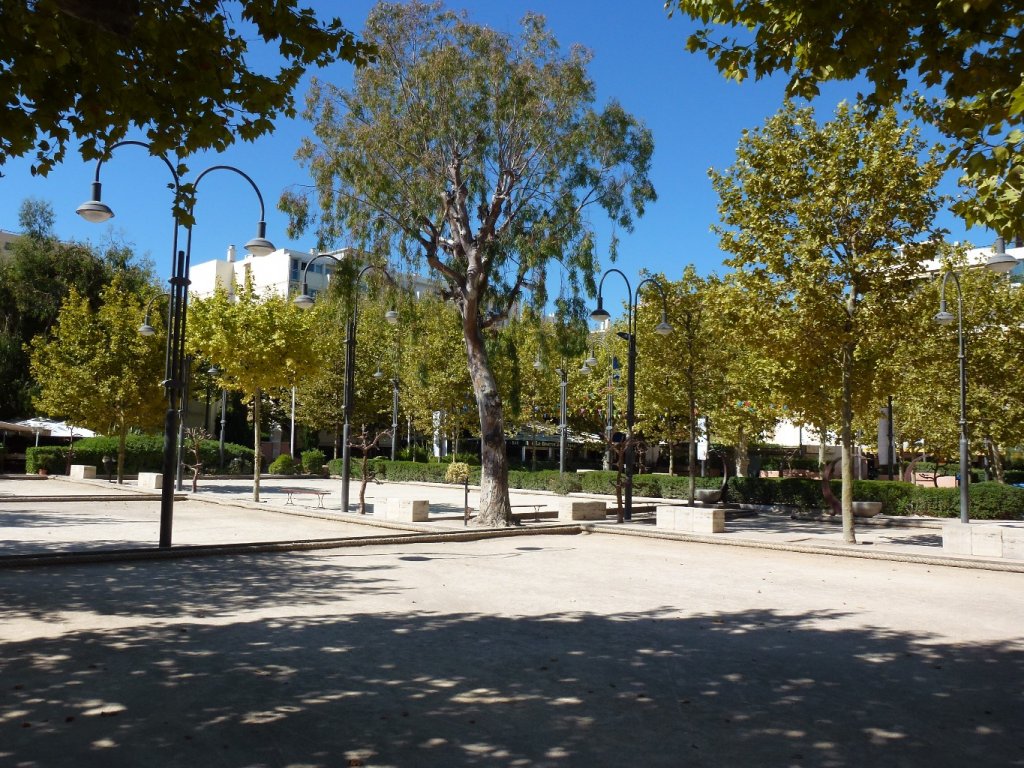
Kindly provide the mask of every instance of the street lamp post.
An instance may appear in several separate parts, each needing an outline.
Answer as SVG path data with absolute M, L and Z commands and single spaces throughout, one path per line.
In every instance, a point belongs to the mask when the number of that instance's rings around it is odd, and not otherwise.
M 567 449 L 567 433 L 568 429 L 567 418 L 567 400 L 568 372 L 564 364 L 554 370 L 560 377 L 559 422 L 559 473 L 564 475 Z M 539 354 L 534 364 L 535 369 L 540 370 L 543 366 Z M 588 371 L 587 364 L 589 360 L 584 363 L 584 370 Z M 535 447 L 534 454 L 537 452 Z
M 949 325 L 955 319 L 947 309 L 945 294 L 947 281 L 952 278 L 956 288 L 958 335 L 960 433 L 959 442 L 960 486 L 960 519 L 963 524 L 969 523 L 969 445 L 966 412 L 967 381 L 966 376 L 966 352 L 963 328 L 963 298 L 959 278 L 956 272 L 949 270 L 944 273 L 940 291 L 940 310 L 933 318 L 938 324 Z
M 221 392 L 220 415 L 219 454 L 219 471 L 223 473 L 224 463 L 225 439 L 226 414 L 227 396 L 227 390 L 222 388 Z M 208 374 L 212 377 L 217 377 L 221 375 L 221 370 L 218 366 L 214 365 L 208 369 Z
M 159 544 L 160 548 L 171 548 L 175 479 L 176 441 L 178 412 L 184 392 L 185 336 L 192 235 L 192 212 L 194 200 L 190 201 L 188 211 L 182 211 L 178 205 L 184 186 L 174 166 L 165 154 L 157 154 L 171 173 L 175 198 L 172 214 L 173 225 L 172 252 L 173 265 L 167 327 L 168 331 L 164 382 L 168 405 L 165 413 Z M 92 187 L 92 198 L 78 207 L 75 212 L 91 223 L 101 223 L 115 216 L 112 209 L 102 201 L 100 176 L 102 165 L 115 149 L 129 145 L 152 149 L 152 145 L 140 141 L 128 140 L 112 144 L 97 162 Z M 249 176 L 237 168 L 225 165 L 214 165 L 200 172 L 190 186 L 190 191 L 194 194 L 203 178 L 215 170 L 232 171 L 246 180 L 256 193 L 260 207 L 260 218 L 257 225 L 257 235 L 246 243 L 245 248 L 255 256 L 263 256 L 275 251 L 274 245 L 265 238 L 265 207 L 259 188 Z M 183 251 L 178 248 L 179 231 L 183 225 L 186 230 L 186 244 Z
M 399 395 L 399 380 L 396 376 L 391 379 L 392 391 L 391 454 L 391 460 L 395 461 L 396 459 L 398 417 Z M 379 379 L 385 377 L 383 372 L 379 366 L 377 370 L 373 375 L 374 378 Z
M 341 510 L 347 512 L 348 508 L 351 461 L 349 440 L 351 414 L 353 405 L 356 335 L 358 316 L 358 302 L 355 298 L 346 324 L 345 357 L 345 373 L 343 391 L 342 471 Z M 300 309 L 310 309 L 314 303 L 313 297 L 308 294 L 307 273 L 310 265 L 323 258 L 329 258 L 340 264 L 344 263 L 342 259 L 330 253 L 321 253 L 308 261 L 304 267 L 302 277 L 302 293 L 293 300 Z M 362 278 L 368 271 L 375 270 L 380 271 L 391 283 L 395 282 L 385 268 L 370 264 L 362 268 L 354 280 L 357 289 Z M 393 309 L 384 313 L 387 323 L 394 324 L 398 323 L 398 313 Z
M 602 289 L 605 278 L 612 273 L 616 273 L 625 281 L 627 289 L 627 332 L 618 334 L 628 342 L 627 365 L 626 448 L 625 446 L 624 520 L 632 520 L 632 498 L 635 455 L 635 446 L 633 440 L 633 430 L 635 418 L 635 384 L 637 351 L 636 338 L 637 313 L 640 293 L 643 286 L 650 283 L 659 291 L 662 301 L 662 311 L 661 320 L 654 330 L 661 335 L 671 334 L 673 328 L 667 321 L 667 299 L 664 288 L 656 278 L 650 277 L 641 280 L 634 293 L 626 275 L 619 270 L 614 268 L 605 271 L 599 284 L 597 308 L 591 313 L 591 319 L 600 322 L 606 321 L 611 317 L 603 307 Z

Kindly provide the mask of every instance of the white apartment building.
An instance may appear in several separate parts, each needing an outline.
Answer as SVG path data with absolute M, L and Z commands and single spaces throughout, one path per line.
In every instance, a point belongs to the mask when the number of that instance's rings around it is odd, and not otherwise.
M 209 296 L 219 285 L 230 291 L 235 283 L 242 284 L 250 277 L 258 294 L 268 290 L 285 297 L 299 295 L 302 291 L 303 273 L 305 269 L 306 291 L 314 298 L 327 288 L 338 265 L 334 259 L 323 258 L 312 262 L 316 256 L 326 254 L 342 260 L 354 257 L 354 251 L 346 248 L 320 253 L 315 251 L 305 252 L 282 247 L 266 256 L 257 257 L 247 253 L 239 260 L 235 245 L 229 245 L 224 260 L 218 259 L 194 264 L 190 270 L 190 293 L 198 297 Z M 417 297 L 440 291 L 438 283 L 418 275 L 403 274 L 394 276 L 399 282 L 410 286 Z

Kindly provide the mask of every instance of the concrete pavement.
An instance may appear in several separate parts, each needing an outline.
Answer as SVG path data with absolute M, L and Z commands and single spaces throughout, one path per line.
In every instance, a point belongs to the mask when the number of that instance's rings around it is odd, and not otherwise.
M 929 529 L 872 529 L 873 544 L 834 547 L 838 527 L 764 515 L 735 521 L 709 545 L 697 537 L 656 538 L 651 523 L 587 525 L 581 535 L 551 535 L 546 523 L 524 525 L 526 536 L 453 541 L 462 532 L 460 489 L 414 486 L 374 488 L 375 496 L 430 493 L 432 522 L 390 530 L 338 510 L 314 510 L 315 498 L 287 508 L 276 478 L 265 483 L 262 503 L 247 501 L 246 481 L 217 481 L 175 508 L 175 549 L 221 543 L 220 557 L 0 568 L 0 765 L 27 768 L 138 766 L 282 768 L 353 766 L 739 766 L 928 766 L 1024 766 L 1024 603 L 1020 574 L 901 561 L 899 547 L 931 547 Z M 160 505 L 137 491 L 53 480 L 0 480 L 0 547 L 8 553 L 155 548 Z M 275 553 L 242 552 L 240 542 L 301 541 L 311 548 Z M 840 555 L 884 547 L 894 555 L 883 561 Z
M 356 514 L 359 482 L 351 485 L 352 511 L 346 514 L 339 509 L 340 480 L 336 478 L 284 478 L 272 476 L 262 478 L 260 503 L 252 500 L 252 479 L 203 479 L 196 494 L 186 491 L 174 510 L 173 546 L 227 546 L 250 542 L 279 542 L 370 537 L 390 533 L 443 533 L 465 530 L 463 519 L 465 495 L 462 487 L 436 484 L 402 483 L 368 484 L 366 496 L 368 515 Z M 0 564 L 5 556 L 76 549 L 151 548 L 158 539 L 159 504 L 150 493 L 144 501 L 131 483 L 121 487 L 102 480 L 82 481 L 53 478 L 43 481 L 0 479 Z M 724 534 L 705 535 L 683 534 L 655 529 L 653 512 L 638 512 L 631 523 L 618 525 L 611 516 L 606 522 L 576 526 L 597 532 L 779 550 L 913 561 L 927 564 L 978 567 L 1024 573 L 1024 561 L 949 554 L 942 550 L 942 520 L 881 517 L 857 521 L 857 545 L 844 544 L 839 520 L 794 520 L 787 514 L 764 511 L 729 520 Z M 418 524 L 398 524 L 381 521 L 372 511 L 390 498 L 427 499 L 430 503 L 430 522 Z M 546 492 L 512 490 L 512 502 L 528 529 L 559 524 L 553 520 L 532 521 L 533 508 L 554 510 L 560 497 Z M 314 488 L 327 492 L 322 510 L 313 495 L 296 496 L 290 506 L 282 489 L 294 486 Z M 80 504 L 40 498 L 53 495 L 84 498 Z M 636 498 L 641 508 L 672 501 Z M 470 487 L 469 505 L 477 504 L 478 492 Z M 104 500 L 99 506 L 85 497 L 99 494 Z

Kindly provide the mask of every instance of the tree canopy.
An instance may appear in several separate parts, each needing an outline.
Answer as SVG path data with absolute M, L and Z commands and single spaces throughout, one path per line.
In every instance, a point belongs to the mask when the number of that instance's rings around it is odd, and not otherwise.
M 293 92 L 306 69 L 340 60 L 363 64 L 374 53 L 336 18 L 324 24 L 295 0 L 195 0 L 172 2 L 157 0 L 108 0 L 99 3 L 74 0 L 0 0 L 0 170 L 9 158 L 35 153 L 32 171 L 43 174 L 62 159 L 71 140 L 79 140 L 84 158 L 99 158 L 105 147 L 125 137 L 131 129 L 144 132 L 154 154 L 170 152 L 183 158 L 201 149 L 222 150 L 238 137 L 249 141 L 271 130 L 278 115 L 292 116 L 295 112 Z M 262 72 L 250 62 L 256 38 L 280 55 L 281 64 Z
M 762 128 L 745 134 L 737 150 L 737 161 L 725 171 L 711 171 L 712 182 L 720 197 L 721 247 L 733 255 L 726 262 L 737 270 L 735 280 L 748 294 L 749 303 L 762 308 L 787 367 L 781 381 L 784 400 L 802 406 L 839 407 L 823 418 L 842 425 L 844 536 L 852 542 L 852 431 L 855 412 L 868 406 L 877 359 L 886 353 L 887 332 L 898 324 L 906 307 L 906 297 L 920 273 L 920 261 L 934 250 L 932 225 L 942 200 L 935 190 L 941 171 L 934 159 L 919 160 L 925 148 L 917 133 L 888 109 L 873 120 L 860 105 L 840 104 L 832 120 L 819 126 L 810 107 L 799 109 L 789 103 Z
M 589 208 L 600 207 L 618 227 L 628 228 L 656 196 L 648 177 L 653 141 L 649 130 L 614 102 L 595 110 L 595 88 L 585 71 L 591 55 L 577 46 L 562 54 L 540 15 L 526 14 L 518 37 L 476 25 L 434 2 L 379 3 L 368 19 L 364 38 L 378 49 L 378 61 L 358 71 L 352 91 L 321 83 L 312 88 L 306 115 L 315 120 L 316 141 L 305 140 L 298 154 L 313 176 L 320 211 L 318 230 L 325 243 L 347 233 L 370 252 L 397 254 L 413 262 L 422 258 L 443 281 L 459 312 L 481 429 L 482 448 L 481 523 L 508 524 L 510 520 L 501 394 L 489 363 L 483 332 L 508 316 L 529 281 L 535 301 L 543 306 L 545 269 L 556 260 L 572 290 L 592 289 L 596 262 Z M 281 200 L 297 230 L 312 225 L 308 199 L 293 194 Z
M 704 24 L 686 40 L 689 51 L 704 52 L 725 76 L 740 81 L 751 75 L 757 79 L 781 72 L 788 76 L 787 93 L 794 97 L 814 97 L 822 82 L 850 80 L 862 75 L 873 89 L 863 100 L 875 108 L 896 104 L 918 85 L 923 91 L 912 94 L 911 104 L 916 114 L 937 127 L 951 142 L 945 166 L 964 170 L 962 181 L 972 192 L 953 207 L 970 224 L 982 223 L 1006 235 L 1019 233 L 1024 214 L 1024 76 L 1024 2 L 1020 0 L 864 0 L 854 3 L 836 0 L 775 0 L 769 3 L 726 0 L 668 0 L 670 13 L 677 9 Z

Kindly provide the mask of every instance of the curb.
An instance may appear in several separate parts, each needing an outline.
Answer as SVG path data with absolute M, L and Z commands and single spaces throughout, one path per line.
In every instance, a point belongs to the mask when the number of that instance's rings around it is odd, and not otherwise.
M 542 528 L 486 529 L 463 531 L 420 533 L 410 533 L 402 535 L 249 543 L 225 545 L 203 545 L 174 547 L 163 549 L 131 549 L 0 556 L 0 570 L 59 565 L 75 565 L 114 562 L 181 559 L 195 557 L 243 555 L 362 547 L 366 546 L 455 541 L 471 541 L 522 536 L 553 535 L 575 535 L 581 532 L 580 525 Z

